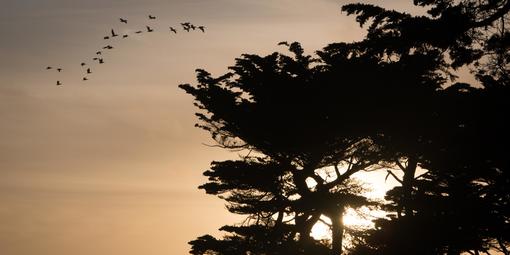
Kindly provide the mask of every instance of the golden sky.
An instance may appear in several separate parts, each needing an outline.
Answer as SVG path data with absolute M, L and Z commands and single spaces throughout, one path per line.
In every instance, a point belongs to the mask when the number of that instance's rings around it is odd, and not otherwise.
M 217 75 L 223 74 L 236 57 L 243 53 L 265 54 L 286 49 L 276 46 L 279 41 L 300 41 L 309 54 L 331 42 L 359 40 L 364 31 L 349 17 L 340 12 L 340 6 L 351 1 L 315 0 L 0 0 L 0 255 L 91 255 L 186 254 L 189 249 L 187 242 L 202 234 L 215 233 L 222 225 L 235 222 L 236 218 L 228 214 L 220 200 L 206 194 L 195 188 L 206 180 L 201 174 L 212 162 L 237 156 L 202 144 L 211 142 L 207 133 L 194 127 L 194 109 L 191 98 L 176 87 L 181 83 L 193 83 L 195 68 L 203 68 Z M 116 48 L 105 55 L 105 65 L 92 65 L 90 60 L 97 49 L 108 44 L 101 38 L 113 28 L 120 33 L 130 33 L 144 28 L 148 23 L 157 31 L 110 42 Z M 207 26 L 207 32 L 169 34 L 168 26 L 176 26 L 184 20 Z M 395 0 L 379 3 L 392 8 L 407 9 L 412 1 Z M 82 82 L 81 62 L 89 62 L 93 73 L 87 82 Z M 61 74 L 44 70 L 47 65 L 64 68 Z M 119 17 L 128 18 L 128 25 L 118 22 Z M 158 16 L 156 20 L 148 21 L 147 14 Z M 63 82 L 64 86 L 54 86 L 57 79 Z

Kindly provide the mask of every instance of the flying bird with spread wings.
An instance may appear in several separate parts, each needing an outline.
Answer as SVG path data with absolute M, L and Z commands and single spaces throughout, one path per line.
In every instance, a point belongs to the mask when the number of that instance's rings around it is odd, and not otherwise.
M 193 24 L 190 22 L 182 22 L 180 24 L 183 30 L 189 32 L 192 30 L 199 30 L 203 33 L 207 32 L 206 31 L 206 26 L 200 25 L 200 26 Z M 103 40 L 109 40 L 117 37 L 127 38 L 132 34 L 128 33 L 117 34 L 113 27 L 110 31 L 110 34 L 103 36 Z M 102 56 L 104 51 L 96 51 L 96 57 L 92 58 L 94 61 L 98 61 L 98 64 L 105 64 L 104 59 L 100 56 Z M 140 34 L 146 32 L 150 33 L 155 31 L 154 27 L 147 25 L 145 25 L 146 30 L 142 29 L 134 32 L 136 34 Z M 87 68 L 89 65 L 85 62 L 80 62 L 80 66 L 86 68 L 86 75 L 92 74 L 91 68 Z M 53 69 L 59 72 L 59 73 L 63 71 L 63 67 L 57 67 L 47 66 L 45 70 L 51 70 Z M 169 26 L 169 32 L 171 33 L 178 34 L 178 26 Z M 120 23 L 128 24 L 128 19 L 121 17 L 119 19 Z M 107 50 L 115 49 L 112 45 L 107 45 L 101 48 Z M 155 20 L 157 16 L 148 15 L 148 20 Z M 56 84 L 58 86 L 63 85 L 63 82 L 57 79 Z M 83 76 L 82 78 L 83 82 L 88 80 L 88 76 Z M 279 45 L 290 45 L 286 42 L 280 42 Z

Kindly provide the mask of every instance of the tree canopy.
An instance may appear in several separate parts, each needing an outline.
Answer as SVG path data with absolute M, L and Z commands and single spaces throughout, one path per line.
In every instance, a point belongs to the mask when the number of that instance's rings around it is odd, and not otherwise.
M 195 99 L 199 127 L 209 132 L 218 145 L 226 149 L 244 151 L 246 155 L 237 160 L 212 162 L 210 169 L 204 172 L 209 181 L 199 188 L 224 200 L 230 213 L 246 215 L 245 222 L 221 227 L 227 234 L 221 238 L 205 235 L 191 242 L 193 254 L 458 254 L 466 252 L 474 254 L 496 249 L 508 255 L 507 247 L 510 243 L 510 177 L 506 145 L 510 142 L 506 124 L 509 106 L 508 45 L 509 32 L 505 27 L 510 1 L 491 1 L 415 0 L 414 4 L 427 8 L 428 15 L 416 16 L 367 4 L 351 4 L 341 7 L 348 15 L 354 15 L 361 26 L 367 26 L 367 37 L 362 41 L 350 43 L 333 43 L 311 55 L 306 54 L 298 42 L 289 45 L 290 55 L 276 52 L 266 56 L 245 54 L 238 58 L 227 74 L 216 77 L 204 70 L 197 70 L 197 85 L 184 84 L 179 86 Z M 386 202 L 376 201 L 366 196 L 366 188 L 351 175 L 361 171 L 384 171 L 401 184 L 386 193 Z M 388 216 L 374 220 L 375 228 L 362 231 L 349 230 L 341 219 L 348 208 L 363 208 L 384 209 Z M 332 232 L 331 241 L 315 240 L 310 235 L 312 227 L 326 218 Z M 450 82 L 455 79 L 454 70 L 467 67 L 471 69 L 481 85 Z M 344 241 L 349 236 L 349 245 Z

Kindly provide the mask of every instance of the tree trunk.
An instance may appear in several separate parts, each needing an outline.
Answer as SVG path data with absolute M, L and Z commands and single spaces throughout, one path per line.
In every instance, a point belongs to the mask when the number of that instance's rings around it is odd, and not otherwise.
M 342 253 L 343 234 L 344 226 L 341 217 L 344 214 L 337 214 L 332 217 L 331 216 L 332 226 L 332 246 L 331 255 L 341 255 Z
M 404 173 L 402 185 L 403 191 L 403 199 L 402 203 L 404 208 L 405 215 L 410 217 L 413 213 L 413 211 L 409 204 L 411 199 L 412 191 L 414 183 L 414 179 L 416 171 L 417 165 L 417 159 L 414 157 L 409 157 L 407 166 L 406 167 Z

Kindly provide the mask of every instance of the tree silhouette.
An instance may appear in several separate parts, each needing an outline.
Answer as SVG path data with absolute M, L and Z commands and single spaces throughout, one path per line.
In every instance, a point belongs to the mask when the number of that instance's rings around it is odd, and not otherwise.
M 508 88 L 508 63 L 504 60 L 508 53 L 508 46 L 503 43 L 508 32 L 504 29 L 505 17 L 510 7 L 509 1 L 414 1 L 420 5 L 430 7 L 428 16 L 414 16 L 369 5 L 357 4 L 344 6 L 344 10 L 351 14 L 356 14 L 361 25 L 370 20 L 367 38 L 357 45 L 370 47 L 374 51 L 400 61 L 409 55 L 425 55 L 438 52 L 441 64 L 437 70 L 448 76 L 449 71 L 472 63 L 477 77 L 485 88 L 481 90 L 475 89 L 466 84 L 457 83 L 445 89 L 438 89 L 431 98 L 436 107 L 430 107 L 424 112 L 414 111 L 414 115 L 425 122 L 410 119 L 406 126 L 415 132 L 410 135 L 397 129 L 388 128 L 382 144 L 385 150 L 397 157 L 395 163 L 404 173 L 400 186 L 389 192 L 387 197 L 392 203 L 386 209 L 397 213 L 391 220 L 384 219 L 378 220 L 378 226 L 368 237 L 369 243 L 361 242 L 356 251 L 361 254 L 428 254 L 472 252 L 486 251 L 492 248 L 500 249 L 507 255 L 508 235 L 508 202 L 508 190 L 502 186 L 508 186 L 508 159 L 500 155 L 504 150 L 509 135 L 501 129 L 501 116 L 508 116 Z M 427 170 L 427 174 L 416 177 L 417 166 Z M 401 159 L 406 161 L 406 165 L 399 163 Z
M 226 149 L 244 151 L 247 155 L 235 161 L 212 162 L 211 169 L 205 172 L 209 182 L 199 187 L 208 193 L 224 199 L 230 212 L 247 216 L 242 224 L 221 227 L 228 234 L 220 239 L 207 235 L 190 242 L 193 254 L 342 254 L 344 235 L 353 234 L 347 253 L 356 254 L 445 254 L 478 253 L 496 249 L 508 255 L 510 222 L 508 158 L 505 147 L 510 141 L 505 123 L 509 108 L 508 65 L 508 33 L 503 25 L 510 6 L 509 1 L 437 1 L 419 0 L 414 3 L 428 8 L 428 16 L 416 16 L 365 4 L 353 4 L 342 7 L 349 14 L 354 14 L 361 25 L 369 24 L 367 37 L 360 42 L 331 44 L 316 53 L 315 57 L 305 54 L 298 42 L 288 45 L 292 56 L 276 53 L 264 56 L 246 54 L 238 58 L 227 74 L 215 78 L 204 70 L 197 70 L 198 85 L 183 84 L 179 86 L 194 97 L 198 109 L 199 127 L 209 131 L 219 146 Z M 377 219 L 375 229 L 359 232 L 346 230 L 341 218 L 347 208 L 376 207 L 381 205 L 364 196 L 364 187 L 351 178 L 355 172 L 385 170 L 401 184 L 387 193 L 386 218 Z M 476 88 L 464 83 L 449 84 L 455 70 L 470 65 L 484 88 Z M 331 243 L 315 240 L 310 236 L 311 228 L 325 216 L 331 220 Z M 395 171 L 402 171 L 401 179 Z
M 355 97 L 347 101 L 336 100 L 343 95 L 340 86 L 359 92 L 361 99 L 362 89 L 350 82 L 358 79 L 361 70 L 371 65 L 374 72 L 380 72 L 376 62 L 371 63 L 344 56 L 334 57 L 338 61 L 344 61 L 345 69 L 340 72 L 330 67 L 325 58 L 332 55 L 325 52 L 320 53 L 324 58 L 317 59 L 306 56 L 298 43 L 292 43 L 289 48 L 295 57 L 275 53 L 265 57 L 245 55 L 237 60 L 236 65 L 230 68 L 234 72 L 214 79 L 203 70 L 198 70 L 198 86 L 180 85 L 187 92 L 195 97 L 197 106 L 207 112 L 197 114 L 201 122 L 199 126 L 211 132 L 214 139 L 222 146 L 229 149 L 247 149 L 261 156 L 248 157 L 241 161 L 215 163 L 212 169 L 205 173 L 211 181 L 202 187 L 209 193 L 216 194 L 228 192 L 229 196 L 224 198 L 232 205 L 228 208 L 234 213 L 247 214 L 249 219 L 257 219 L 254 223 L 250 221 L 248 225 L 285 229 L 279 236 L 288 241 L 296 241 L 300 253 L 309 254 L 315 242 L 310 236 L 311 228 L 324 216 L 331 218 L 333 235 L 330 254 L 341 253 L 344 228 L 341 218 L 347 207 L 354 208 L 376 204 L 361 195 L 362 189 L 350 180 L 350 176 L 358 171 L 370 169 L 379 161 L 381 154 L 368 135 L 371 131 L 364 113 L 369 114 L 371 108 L 360 105 L 358 115 L 349 109 L 348 104 L 356 104 Z M 272 170 L 260 175 L 259 179 L 275 180 L 269 187 L 281 189 L 269 192 L 262 187 L 248 185 L 254 178 L 242 179 L 255 169 L 266 168 L 260 162 L 271 161 Z M 200 239 L 191 243 L 198 255 L 204 252 L 196 247 L 211 243 L 212 239 Z M 337 84 L 339 75 L 345 79 L 345 85 Z M 228 172 L 228 178 L 235 178 L 235 183 L 227 184 L 233 179 L 225 179 Z M 233 232 L 236 227 L 222 228 Z M 216 190 L 216 187 L 229 187 L 224 190 Z M 261 229 L 257 228 L 256 234 L 260 235 Z M 242 227 L 245 235 L 248 228 Z M 289 224 L 283 223 L 290 220 Z

